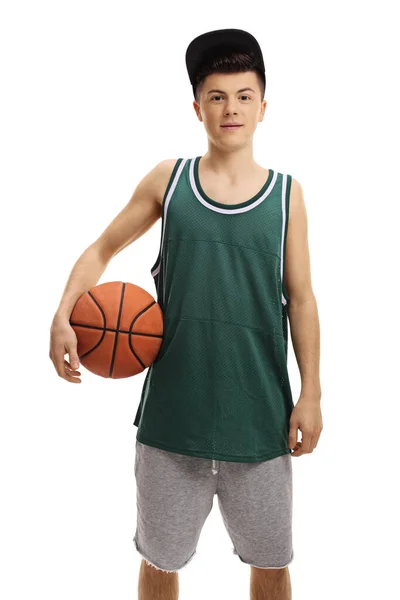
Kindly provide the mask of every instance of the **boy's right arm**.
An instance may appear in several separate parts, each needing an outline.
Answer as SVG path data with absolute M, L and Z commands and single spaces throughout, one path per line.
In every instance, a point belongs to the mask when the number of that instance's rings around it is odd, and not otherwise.
M 173 169 L 176 163 L 176 159 L 167 159 L 159 163 L 140 181 L 128 203 L 114 219 L 96 241 L 84 251 L 75 264 L 71 272 L 58 307 L 53 319 L 50 331 L 50 350 L 49 355 L 59 376 L 71 382 L 80 383 L 78 368 L 79 364 L 76 334 L 68 322 L 73 309 L 79 297 L 95 286 L 112 258 L 151 228 L 161 215 L 162 207 L 162 200 Z M 63 358 L 68 352 L 69 362 Z

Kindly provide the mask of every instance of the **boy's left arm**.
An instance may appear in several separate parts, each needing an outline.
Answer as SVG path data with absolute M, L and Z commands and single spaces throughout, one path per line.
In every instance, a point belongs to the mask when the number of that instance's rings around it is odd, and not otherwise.
M 286 244 L 285 269 L 285 284 L 289 297 L 287 308 L 292 342 L 301 377 L 301 394 L 291 413 L 289 439 L 288 446 L 294 450 L 290 456 L 299 456 L 313 451 L 317 444 L 323 427 L 320 404 L 321 394 L 321 388 L 319 372 L 320 350 L 320 334 L 317 302 L 312 288 L 311 277 L 307 216 L 302 187 L 296 179 L 292 178 L 289 207 L 289 217 Z M 298 429 L 302 432 L 302 441 L 297 441 Z

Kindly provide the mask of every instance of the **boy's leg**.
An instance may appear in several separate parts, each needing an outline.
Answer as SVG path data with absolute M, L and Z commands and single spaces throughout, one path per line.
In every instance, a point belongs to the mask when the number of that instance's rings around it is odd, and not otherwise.
M 150 565 L 142 558 L 139 575 L 138 590 L 138 600 L 178 600 L 179 596 L 179 577 L 178 572 L 168 572 L 157 569 Z
M 250 600 L 292 600 L 291 583 L 290 579 L 289 568 L 287 567 L 280 569 L 262 569 L 251 566 L 250 583 Z

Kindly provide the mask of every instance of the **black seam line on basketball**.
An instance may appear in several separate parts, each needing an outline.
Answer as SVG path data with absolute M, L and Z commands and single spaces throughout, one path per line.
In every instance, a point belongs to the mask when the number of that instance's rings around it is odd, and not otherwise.
M 92 299 L 98 307 L 100 309 L 103 319 L 103 333 L 100 339 L 96 345 L 85 353 L 79 357 L 81 359 L 86 357 L 87 356 L 97 348 L 101 343 L 104 338 L 106 331 L 106 316 L 101 306 L 93 295 L 89 290 L 88 294 Z
M 111 332 L 115 332 L 118 330 L 111 328 L 105 328 L 97 326 L 88 325 L 72 322 L 70 322 L 71 326 L 89 328 L 87 329 L 99 330 L 103 331 L 103 330 Z M 139 336 L 162 338 L 163 336 L 161 335 L 144 333 L 128 331 L 123 330 L 119 329 L 118 332 L 122 334 L 129 334 Z
M 132 329 L 132 326 L 133 328 L 135 322 L 142 314 L 148 310 L 156 303 L 154 299 L 153 299 L 151 303 L 137 314 L 132 321 L 129 330 L 130 333 Z M 143 369 L 147 368 L 147 364 L 146 366 L 135 351 L 132 344 L 132 339 L 129 335 L 128 340 L 129 346 L 132 352 L 138 361 L 142 366 Z
M 149 305 L 141 310 L 134 318 L 130 326 L 130 330 L 135 322 L 141 315 L 152 307 L 156 302 L 154 299 Z
M 115 358 L 117 346 L 118 337 L 119 333 L 119 327 L 121 318 L 123 303 L 125 288 L 125 282 L 123 282 L 122 287 L 121 297 L 119 311 L 118 315 L 116 328 L 117 330 L 115 334 L 114 346 L 113 351 L 111 362 L 111 364 L 109 374 L 109 376 L 111 379 L 113 370 Z
M 143 362 L 133 348 L 131 341 L 131 339 L 129 336 L 128 340 L 129 346 L 132 352 L 137 360 L 141 365 L 143 369 L 147 368 L 148 365 L 144 364 Z

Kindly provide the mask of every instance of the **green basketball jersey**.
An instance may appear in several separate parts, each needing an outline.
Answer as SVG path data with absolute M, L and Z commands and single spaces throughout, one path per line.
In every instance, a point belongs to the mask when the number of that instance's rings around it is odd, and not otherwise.
M 288 446 L 289 422 L 293 404 L 287 368 L 288 326 L 287 306 L 289 299 L 284 283 L 284 271 L 291 176 L 270 170 L 263 188 L 252 198 L 238 204 L 218 203 L 206 195 L 200 184 L 198 169 L 200 157 L 188 159 L 179 158 L 174 167 L 162 203 L 161 240 L 159 254 L 151 270 L 164 320 L 163 338 L 158 355 L 147 371 L 134 424 L 137 428 L 137 440 L 144 444 L 187 455 L 233 462 L 251 462 L 267 460 L 292 451 Z

